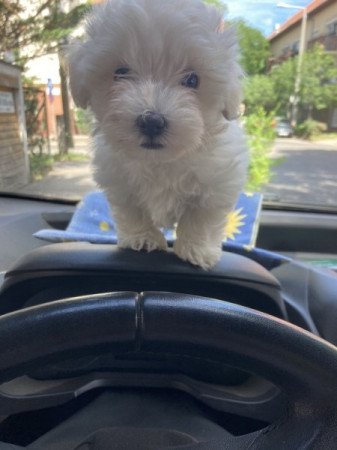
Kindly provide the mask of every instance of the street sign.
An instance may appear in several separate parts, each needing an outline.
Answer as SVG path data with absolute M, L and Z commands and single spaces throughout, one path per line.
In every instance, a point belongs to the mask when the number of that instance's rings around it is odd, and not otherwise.
M 0 91 L 0 113 L 5 113 L 10 114 L 15 113 L 15 108 L 13 94 L 10 92 L 6 92 Z

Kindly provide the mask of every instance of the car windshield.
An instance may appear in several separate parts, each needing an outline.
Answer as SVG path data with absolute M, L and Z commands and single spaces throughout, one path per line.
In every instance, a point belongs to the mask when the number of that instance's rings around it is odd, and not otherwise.
M 242 81 L 244 91 L 239 120 L 246 132 L 250 153 L 250 164 L 246 192 L 262 192 L 265 206 L 337 210 L 337 0 L 316 1 L 295 0 L 290 3 L 278 3 L 274 1 L 226 0 L 204 0 L 204 2 L 223 8 L 224 23 L 235 25 L 240 48 L 240 61 L 245 74 Z M 91 165 L 91 134 L 95 120 L 90 110 L 76 105 L 70 94 L 65 48 L 72 39 L 82 39 L 84 33 L 83 18 L 97 0 L 10 0 L 0 3 L 0 191 L 20 195 L 77 201 L 87 193 L 98 189 L 93 179 Z

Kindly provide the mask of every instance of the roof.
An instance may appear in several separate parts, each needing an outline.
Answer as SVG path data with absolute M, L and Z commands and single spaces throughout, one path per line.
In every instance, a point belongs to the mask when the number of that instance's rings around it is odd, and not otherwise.
M 271 41 L 277 38 L 301 22 L 305 10 L 300 10 L 292 16 L 268 37 L 268 40 Z M 321 9 L 326 7 L 336 2 L 337 0 L 313 0 L 306 8 L 308 16 L 315 14 Z
M 18 71 L 22 72 L 23 70 L 23 68 L 22 67 L 12 63 L 8 62 L 4 60 L 0 59 L 0 65 L 7 67 L 10 69 L 18 70 Z

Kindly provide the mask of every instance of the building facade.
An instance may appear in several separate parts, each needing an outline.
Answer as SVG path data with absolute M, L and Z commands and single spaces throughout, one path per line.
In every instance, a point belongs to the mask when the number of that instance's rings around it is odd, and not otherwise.
M 26 130 L 23 95 L 21 76 L 21 69 L 18 67 L 0 60 L 0 189 L 9 191 L 23 187 L 29 180 L 29 167 Z
M 301 30 L 303 15 L 307 12 L 307 25 L 305 35 L 305 49 L 310 49 L 317 43 L 321 44 L 326 52 L 334 57 L 337 65 L 337 0 L 314 0 L 306 6 L 306 8 L 299 11 L 278 27 L 269 37 L 270 46 L 272 55 L 270 62 L 271 66 L 282 62 L 290 57 L 296 56 L 299 51 Z M 329 130 L 337 130 L 337 97 L 335 100 L 335 106 L 328 109 L 313 112 L 313 118 L 326 124 Z
M 306 7 L 307 13 L 307 26 L 305 40 L 306 48 L 312 47 L 315 43 L 319 43 L 323 44 L 325 51 L 332 54 L 337 59 L 337 0 L 314 0 Z M 299 51 L 299 47 L 302 19 L 305 10 L 300 10 L 281 25 L 269 36 L 269 40 L 272 54 L 277 61 L 296 55 Z

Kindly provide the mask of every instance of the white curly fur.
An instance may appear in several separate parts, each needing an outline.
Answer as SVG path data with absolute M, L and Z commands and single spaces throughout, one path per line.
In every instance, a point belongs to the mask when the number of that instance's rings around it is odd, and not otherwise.
M 233 207 L 245 181 L 248 161 L 246 143 L 242 130 L 235 119 L 239 110 L 242 72 L 237 62 L 237 45 L 233 28 L 223 26 L 221 11 L 204 5 L 201 0 L 110 0 L 94 8 L 87 20 L 86 40 L 71 46 L 69 59 L 70 83 L 74 99 L 79 106 L 91 108 L 97 120 L 97 128 L 94 134 L 94 155 L 93 160 L 96 181 L 106 193 L 111 204 L 117 226 L 119 246 L 140 250 L 166 249 L 166 241 L 158 228 L 178 223 L 174 251 L 182 259 L 207 269 L 217 262 L 221 254 L 221 245 L 227 214 Z M 168 125 L 166 132 L 156 140 L 164 147 L 155 151 L 141 147 L 144 137 L 136 126 L 136 118 L 145 111 L 154 111 L 166 117 Z M 201 80 L 198 89 L 187 88 L 180 82 L 189 71 L 195 71 Z M 113 73 L 121 67 L 129 67 L 130 73 L 116 81 Z

